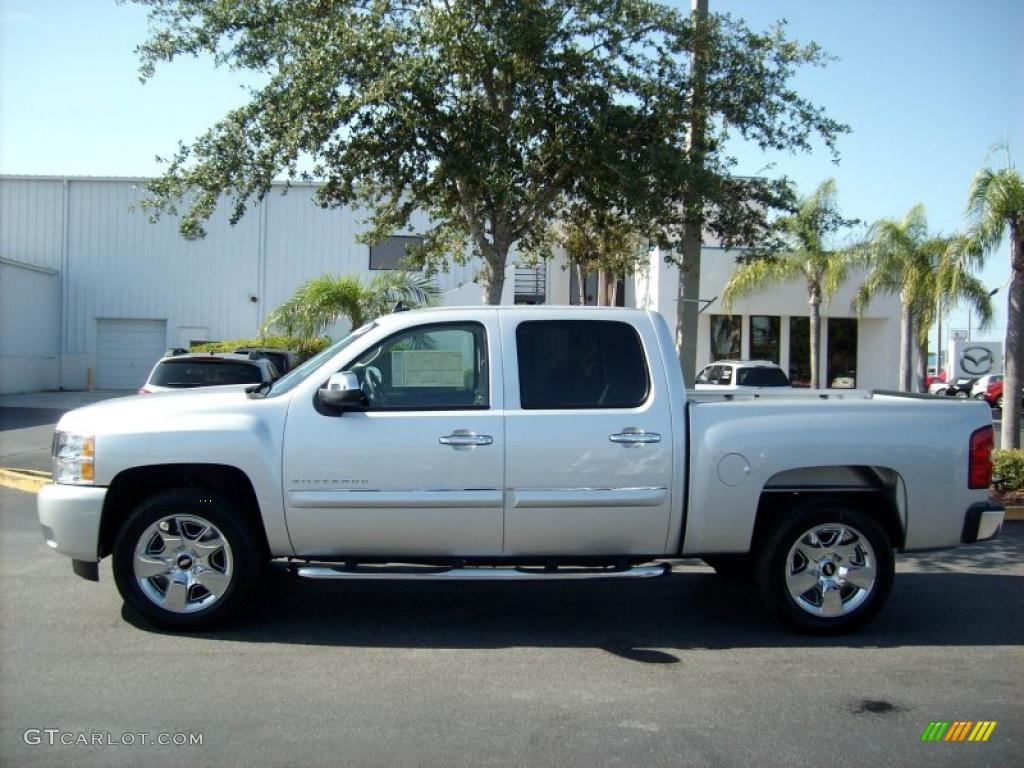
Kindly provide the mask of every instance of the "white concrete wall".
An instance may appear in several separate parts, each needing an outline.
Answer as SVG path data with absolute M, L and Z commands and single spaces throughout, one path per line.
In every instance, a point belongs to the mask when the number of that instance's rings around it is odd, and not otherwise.
M 899 300 L 892 296 L 880 296 L 867 308 L 858 325 L 858 387 L 895 389 L 898 381 L 899 317 Z M 780 362 L 788 371 L 789 355 L 789 317 L 808 317 L 806 285 L 801 281 L 792 281 L 737 299 L 728 314 L 742 315 L 742 357 L 750 357 L 750 315 L 780 316 Z M 700 299 L 712 300 L 698 317 L 697 353 L 698 369 L 710 361 L 710 315 L 727 314 L 722 307 L 720 297 L 735 267 L 735 253 L 712 247 L 705 247 L 701 264 Z M 651 253 L 647 274 L 640 273 L 634 278 L 636 306 L 659 311 L 675 328 L 679 269 L 665 262 L 661 253 L 656 250 Z M 821 306 L 822 332 L 820 362 L 820 380 L 827 385 L 827 318 L 832 317 L 855 318 L 851 305 L 862 275 L 854 273 L 831 300 Z

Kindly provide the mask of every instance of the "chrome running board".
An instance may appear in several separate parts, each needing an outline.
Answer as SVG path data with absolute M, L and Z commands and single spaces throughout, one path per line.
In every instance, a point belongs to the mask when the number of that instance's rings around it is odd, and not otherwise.
M 360 566 L 354 568 L 339 566 L 317 565 L 301 566 L 296 569 L 297 576 L 314 579 L 380 580 L 436 580 L 495 581 L 550 580 L 613 579 L 631 579 L 660 577 L 670 572 L 670 566 L 665 563 L 652 566 L 637 566 L 624 569 L 600 568 L 563 568 L 549 569 L 541 567 L 490 567 L 468 566 L 451 568 Z

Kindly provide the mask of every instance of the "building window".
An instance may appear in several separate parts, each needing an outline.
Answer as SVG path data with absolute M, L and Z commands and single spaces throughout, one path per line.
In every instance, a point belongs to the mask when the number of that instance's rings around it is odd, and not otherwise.
M 415 236 L 391 236 L 370 246 L 369 269 L 374 270 L 406 270 L 413 269 L 418 271 L 419 267 L 409 266 L 407 250 L 410 246 L 421 246 L 424 238 Z
M 750 316 L 750 355 L 752 359 L 767 360 L 778 364 L 780 360 L 780 316 Z
M 829 388 L 851 389 L 856 387 L 856 369 L 858 338 L 857 320 L 844 318 L 828 318 L 828 329 L 827 378 Z
M 792 387 L 811 387 L 810 341 L 810 322 L 808 317 L 791 317 L 789 323 L 789 375 Z
M 741 315 L 710 315 L 710 339 L 711 361 L 725 359 L 737 359 L 741 358 L 742 324 Z

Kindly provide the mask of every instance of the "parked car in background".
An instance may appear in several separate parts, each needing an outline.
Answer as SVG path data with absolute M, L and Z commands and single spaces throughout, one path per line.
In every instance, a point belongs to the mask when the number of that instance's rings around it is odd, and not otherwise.
M 279 375 L 283 375 L 293 369 L 300 361 L 298 353 L 290 350 L 268 347 L 241 347 L 233 351 L 237 354 L 261 355 L 272 362 Z
M 695 389 L 700 390 L 721 391 L 725 390 L 741 392 L 760 389 L 766 387 L 791 387 L 788 377 L 781 367 L 771 361 L 759 360 L 720 360 L 709 365 L 700 371 L 695 380 Z
M 977 377 L 959 377 L 952 384 L 948 384 L 943 388 L 933 394 L 943 395 L 960 399 L 969 399 L 971 390 L 977 380 Z
M 1002 409 L 1004 400 L 1004 385 L 1003 376 L 994 377 L 990 382 L 986 391 L 983 395 L 983 399 L 993 408 Z M 1024 403 L 1024 390 L 1022 390 L 1022 403 Z
M 239 354 L 192 353 L 167 356 L 157 362 L 144 385 L 138 390 L 138 394 L 147 394 L 189 388 L 234 385 L 268 384 L 280 376 L 273 363 L 264 357 Z
M 930 372 L 926 377 L 926 388 L 929 393 L 934 394 L 940 388 L 945 386 L 946 382 L 946 375 L 944 371 L 941 371 L 936 374 Z
M 984 399 L 990 384 L 996 381 L 1002 381 L 1002 374 L 988 374 L 978 378 L 973 385 L 970 392 L 971 399 Z

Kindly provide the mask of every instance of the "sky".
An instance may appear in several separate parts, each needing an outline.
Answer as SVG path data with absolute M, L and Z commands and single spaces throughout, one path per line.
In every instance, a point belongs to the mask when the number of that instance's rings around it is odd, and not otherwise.
M 880 218 L 901 218 L 914 204 L 924 203 L 932 230 L 948 234 L 963 228 L 966 193 L 973 174 L 982 166 L 1002 167 L 1007 155 L 991 148 L 1007 142 L 1018 167 L 1024 164 L 1024 58 L 1018 41 L 1024 28 L 1024 0 L 710 0 L 710 10 L 744 19 L 751 28 L 759 31 L 784 18 L 791 38 L 817 42 L 836 59 L 824 69 L 802 69 L 795 79 L 796 89 L 853 129 L 839 140 L 840 163 L 834 164 L 824 146 L 809 154 L 767 156 L 755 147 L 735 145 L 739 174 L 783 174 L 794 180 L 801 192 L 809 192 L 827 177 L 836 178 L 843 214 L 869 223 Z M 140 83 L 135 47 L 147 37 L 146 9 L 109 0 L 0 0 L 0 174 L 154 177 L 161 171 L 155 156 L 171 156 L 179 140 L 190 141 L 230 109 L 246 101 L 245 75 L 215 68 L 209 59 L 183 60 L 159 68 L 152 81 Z M 1002 339 L 1005 327 L 1008 244 L 990 255 L 980 278 L 996 293 L 996 321 L 988 331 L 974 332 L 974 338 Z M 959 310 L 947 319 L 946 328 L 967 328 L 967 313 Z

